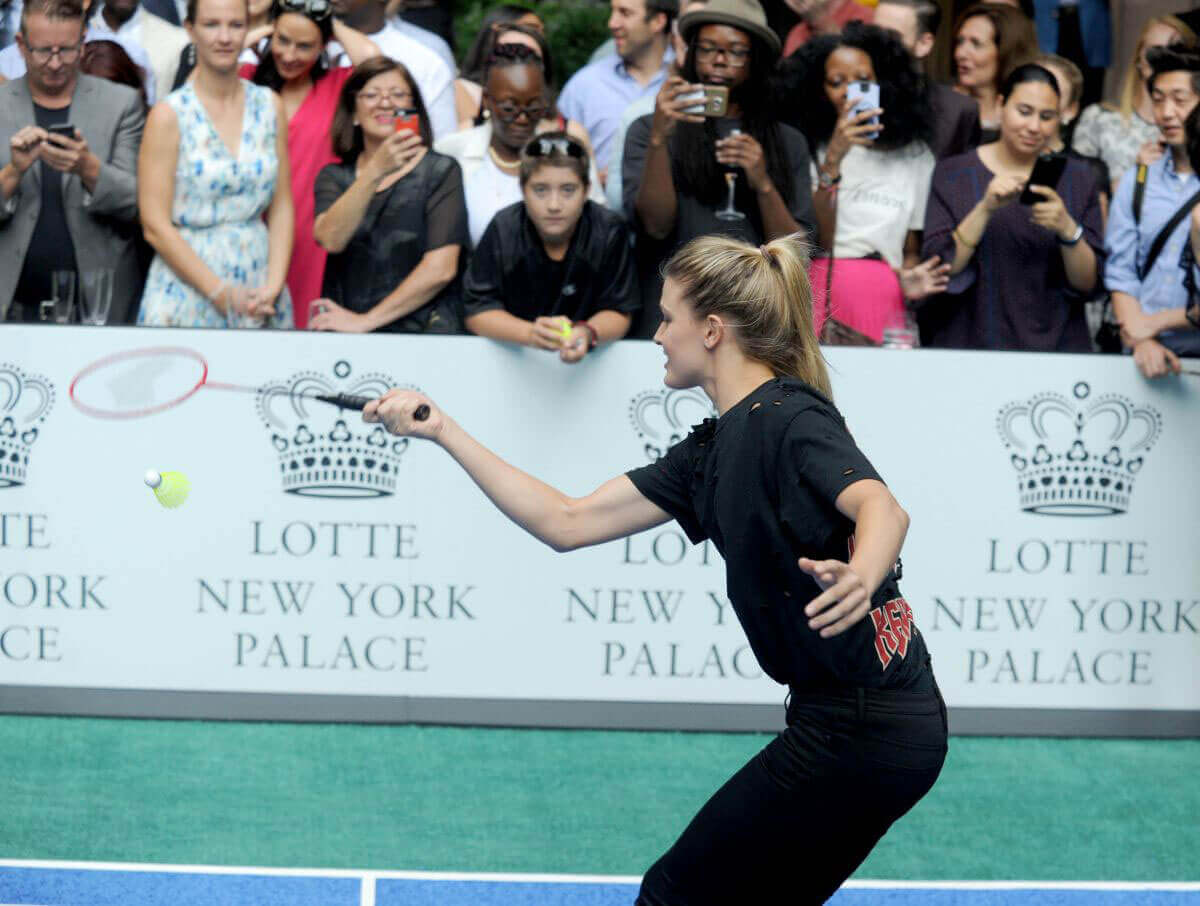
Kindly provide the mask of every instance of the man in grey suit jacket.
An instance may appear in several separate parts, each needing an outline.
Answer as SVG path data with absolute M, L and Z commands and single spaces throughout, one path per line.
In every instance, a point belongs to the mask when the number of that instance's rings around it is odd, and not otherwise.
M 115 270 L 109 324 L 134 320 L 144 275 L 139 261 L 136 186 L 136 165 L 145 117 L 140 95 L 130 88 L 78 73 L 83 34 L 83 11 L 77 0 L 26 0 L 17 41 L 26 60 L 28 75 L 0 86 L 0 266 L 0 320 L 36 320 L 39 302 L 48 298 L 51 270 L 87 271 L 104 267 Z

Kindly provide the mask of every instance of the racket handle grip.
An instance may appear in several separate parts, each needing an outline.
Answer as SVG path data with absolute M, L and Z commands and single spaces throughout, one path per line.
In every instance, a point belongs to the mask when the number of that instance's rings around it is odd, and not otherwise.
M 315 398 L 323 402 L 329 403 L 343 409 L 360 411 L 373 399 L 371 397 L 339 393 L 337 394 L 316 394 Z
M 360 411 L 374 398 L 363 396 L 340 393 L 336 394 L 317 394 L 315 399 L 335 405 L 340 408 Z M 426 404 L 421 404 L 414 410 L 413 417 L 415 421 L 424 421 L 428 419 L 431 413 L 430 407 Z

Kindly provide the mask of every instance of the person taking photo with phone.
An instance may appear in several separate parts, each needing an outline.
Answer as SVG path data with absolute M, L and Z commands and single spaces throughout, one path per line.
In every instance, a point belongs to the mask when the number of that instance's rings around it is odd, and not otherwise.
M 1145 169 L 1142 190 L 1138 193 L 1139 169 L 1130 169 L 1123 177 L 1113 201 L 1106 240 L 1108 255 L 1104 279 L 1112 295 L 1114 313 L 1121 326 L 1121 340 L 1146 378 L 1156 378 L 1181 372 L 1180 356 L 1200 356 L 1200 331 L 1188 315 L 1189 291 L 1187 284 L 1190 269 L 1195 289 L 1194 255 L 1187 261 L 1189 227 L 1200 215 L 1200 181 L 1188 152 L 1189 139 L 1195 145 L 1197 137 L 1188 135 L 1188 123 L 1194 128 L 1200 96 L 1200 51 L 1181 48 L 1154 48 L 1147 54 L 1151 69 L 1148 84 L 1154 118 L 1169 151 Z
M 928 83 L 912 66 L 908 52 L 894 32 L 852 21 L 840 35 L 821 35 L 810 40 L 783 64 L 781 78 L 787 103 L 783 117 L 805 133 L 814 161 L 814 206 L 819 226 L 818 245 L 828 253 L 827 259 L 814 261 L 810 271 L 818 299 L 829 301 L 815 306 L 814 321 L 820 335 L 827 310 L 839 321 L 880 343 L 885 328 L 909 326 L 905 304 L 945 291 L 950 266 L 936 257 L 920 260 L 921 234 L 935 159 L 928 145 L 934 130 Z
M 654 113 L 634 121 L 627 134 L 622 165 L 626 217 L 637 226 L 641 262 L 658 262 L 688 240 L 707 234 L 727 234 L 756 244 L 798 232 L 815 239 L 816 218 L 813 213 L 807 143 L 797 130 L 780 122 L 770 79 L 780 52 L 780 43 L 757 0 L 714 0 L 680 17 L 679 30 L 688 47 L 681 74 L 667 79 L 658 94 Z M 656 264 L 642 269 L 644 297 L 650 303 L 657 301 L 661 283 Z M 651 335 L 657 325 L 655 310 L 648 305 L 639 335 Z
M 391 332 L 456 333 L 460 327 L 457 279 L 464 250 L 469 241 L 460 167 L 454 159 L 431 150 L 432 130 L 420 90 L 404 65 L 385 57 L 374 57 L 357 66 L 343 87 L 333 122 L 333 150 L 340 160 L 323 168 L 316 180 L 314 238 L 328 252 L 321 297 L 314 302 L 309 328 L 343 332 Z
M 0 253 L 0 320 L 40 321 L 42 301 L 52 299 L 52 272 L 114 269 L 108 323 L 125 323 L 135 314 L 144 276 L 137 249 L 137 157 L 145 123 L 143 96 L 134 89 L 79 73 L 84 35 L 84 10 L 77 0 L 25 0 L 16 41 L 26 64 L 26 74 L 0 86 Z
M 934 172 L 926 216 L 922 258 L 936 255 L 951 265 L 946 293 L 916 302 L 923 345 L 960 348 L 1090 352 L 1092 348 L 1083 307 L 1096 288 L 1104 259 L 1099 189 L 1093 168 L 1074 158 L 1042 156 L 1058 129 L 1060 98 L 1055 75 L 1038 64 L 1017 66 L 1000 87 L 1000 138 L 971 152 L 939 162 Z

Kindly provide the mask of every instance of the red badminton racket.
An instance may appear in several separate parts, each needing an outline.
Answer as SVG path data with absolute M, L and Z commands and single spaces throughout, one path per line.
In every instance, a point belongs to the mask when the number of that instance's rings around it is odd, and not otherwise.
M 277 395 L 323 402 L 349 410 L 359 411 L 376 396 L 288 388 L 277 385 L 256 386 L 209 380 L 209 364 L 198 351 L 184 347 L 161 346 L 121 351 L 89 364 L 72 379 L 68 393 L 70 400 L 81 411 L 93 417 L 107 419 L 132 419 L 150 416 L 181 405 L 202 389 L 221 390 L 267 396 Z M 414 413 L 414 420 L 427 420 L 431 410 L 423 403 Z

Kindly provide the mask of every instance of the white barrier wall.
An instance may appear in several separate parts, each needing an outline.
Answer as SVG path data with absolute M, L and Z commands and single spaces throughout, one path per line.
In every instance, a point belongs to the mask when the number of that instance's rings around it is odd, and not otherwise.
M 506 522 L 444 453 L 426 441 L 396 442 L 330 405 L 212 387 L 217 381 L 262 388 L 365 392 L 400 383 L 420 387 L 497 453 L 569 493 L 580 494 L 657 454 L 709 412 L 698 392 L 664 391 L 661 352 L 650 343 L 622 342 L 571 368 L 550 355 L 476 339 L 4 326 L 0 335 L 0 710 L 335 719 L 410 719 L 558 725 L 728 727 L 777 727 L 784 690 L 762 676 L 725 599 L 723 563 L 711 546 L 692 547 L 673 523 L 629 539 L 557 556 Z M 837 401 L 858 441 L 912 516 L 902 584 L 960 730 L 1197 733 L 1200 701 L 1200 378 L 1142 381 L 1128 359 L 1084 356 L 829 349 Z M 162 509 L 141 481 L 148 468 L 181 470 L 194 486 L 180 510 Z M 138 410 L 183 394 L 201 377 L 203 358 L 210 383 L 176 406 L 136 419 L 97 418 L 80 408 Z M 159 346 L 190 350 L 90 371 L 85 366 L 116 352 Z

